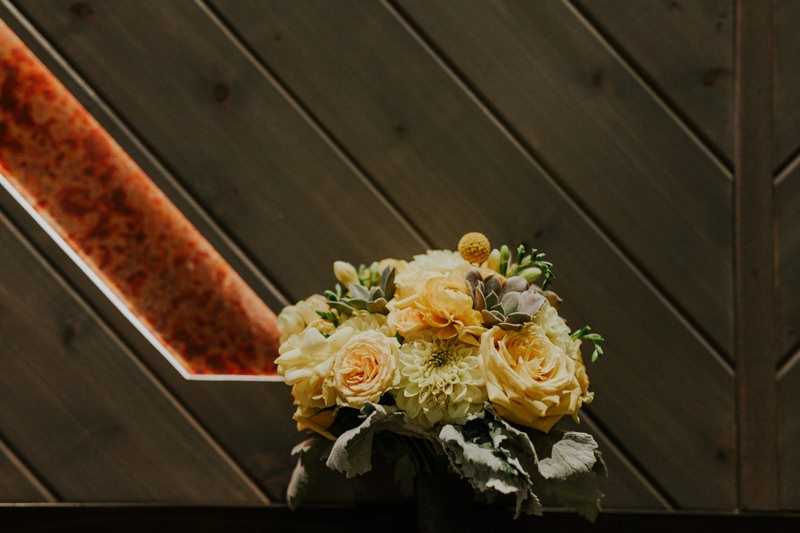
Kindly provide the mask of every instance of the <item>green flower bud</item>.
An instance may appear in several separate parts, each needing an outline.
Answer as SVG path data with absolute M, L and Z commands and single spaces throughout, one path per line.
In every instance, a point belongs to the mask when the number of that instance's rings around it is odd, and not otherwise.
M 542 273 L 541 269 L 537 267 L 530 267 L 526 268 L 516 275 L 523 277 L 528 283 L 532 283 L 539 278 Z

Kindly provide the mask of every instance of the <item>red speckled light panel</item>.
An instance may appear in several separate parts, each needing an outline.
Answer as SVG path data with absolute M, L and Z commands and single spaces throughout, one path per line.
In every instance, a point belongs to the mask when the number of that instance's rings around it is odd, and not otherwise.
M 191 374 L 275 374 L 278 338 L 275 316 L 145 174 L 8 28 L 0 21 L 0 164 L 4 175 L 29 203 L 38 211 Z

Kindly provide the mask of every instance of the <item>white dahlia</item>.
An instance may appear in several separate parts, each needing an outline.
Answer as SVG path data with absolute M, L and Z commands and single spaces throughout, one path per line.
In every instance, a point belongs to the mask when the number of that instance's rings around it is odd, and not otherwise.
M 468 415 L 481 410 L 487 398 L 481 367 L 481 361 L 477 347 L 470 346 L 454 340 L 423 339 L 406 342 L 400 348 L 398 364 L 399 374 L 399 383 L 394 392 L 395 402 L 414 421 L 425 427 L 429 427 L 439 422 L 448 423 L 463 423 Z

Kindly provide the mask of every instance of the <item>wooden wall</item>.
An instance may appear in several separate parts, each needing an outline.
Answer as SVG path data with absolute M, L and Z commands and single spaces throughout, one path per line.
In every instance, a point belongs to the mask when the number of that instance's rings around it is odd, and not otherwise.
M 605 485 L 607 509 L 705 510 L 800 509 L 800 354 L 800 149 L 798 1 L 784 0 L 773 2 L 755 2 L 769 24 L 735 24 L 743 6 L 727 1 L 568 0 L 487 2 L 407 0 L 330 2 L 235 0 L 1 0 L 0 15 L 95 116 L 273 309 L 330 286 L 332 261 L 364 262 L 387 256 L 408 258 L 431 247 L 453 248 L 464 231 L 481 230 L 495 243 L 527 242 L 545 250 L 556 265 L 555 289 L 565 298 L 564 314 L 574 326 L 589 322 L 608 339 L 605 359 L 589 369 L 597 399 L 584 416 L 584 427 L 598 436 L 613 474 Z M 291 466 L 288 451 L 299 438 L 290 422 L 289 390 L 282 384 L 190 382 L 181 379 L 44 235 L 5 191 L 0 194 L 0 358 L 0 497 L 3 501 L 249 503 L 280 500 Z M 739 215 L 759 209 L 741 190 L 759 175 L 742 171 L 744 145 L 770 163 L 766 234 Z M 749 68 L 752 44 L 774 32 L 776 78 L 764 81 L 776 126 L 744 89 L 759 81 Z M 742 243 L 762 243 L 762 253 L 775 255 L 777 290 L 749 291 L 742 279 Z M 354 484 L 333 477 L 318 501 L 393 498 L 378 474 Z M 768 332 L 763 355 L 747 348 L 752 323 Z M 752 144 L 745 116 L 761 117 L 769 135 Z M 750 304 L 767 305 L 776 320 L 749 319 L 745 312 Z M 747 495 L 754 485 L 777 487 L 760 500 Z M 765 434 L 752 430 L 755 418 L 773 425 Z M 757 471 L 753 442 L 767 450 Z M 748 407 L 742 402 L 761 389 L 768 391 Z M 754 361 L 759 375 L 736 373 Z

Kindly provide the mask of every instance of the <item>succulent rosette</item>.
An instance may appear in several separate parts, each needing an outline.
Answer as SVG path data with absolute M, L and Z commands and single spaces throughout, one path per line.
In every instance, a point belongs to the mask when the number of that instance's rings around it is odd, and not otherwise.
M 517 512 L 540 513 L 542 507 L 532 487 L 542 487 L 568 506 L 593 520 L 599 506 L 598 477 L 606 474 L 602 458 L 592 435 L 553 428 L 565 416 L 578 421 L 580 408 L 594 399 L 580 349 L 584 340 L 594 344 L 593 362 L 602 354 L 601 337 L 587 326 L 572 332 L 557 310 L 562 301 L 549 287 L 553 277 L 552 265 L 539 250 L 524 247 L 492 249 L 484 235 L 470 232 L 459 241 L 458 251 L 432 250 L 408 260 L 386 259 L 357 267 L 342 261 L 334 262 L 335 288 L 286 307 L 278 316 L 282 343 L 276 364 L 292 393 L 298 430 L 311 430 L 312 436 L 294 450 L 299 459 L 286 498 L 294 508 L 318 466 L 324 464 L 351 477 L 369 471 L 373 452 L 385 452 L 390 459 L 407 461 L 413 468 L 397 468 L 398 475 L 408 476 L 427 471 L 450 471 L 468 480 L 478 496 L 514 494 Z

